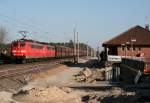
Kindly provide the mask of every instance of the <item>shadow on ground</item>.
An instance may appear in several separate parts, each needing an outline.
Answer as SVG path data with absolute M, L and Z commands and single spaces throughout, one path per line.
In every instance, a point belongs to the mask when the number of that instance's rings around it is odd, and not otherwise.
M 118 95 L 120 96 L 115 96 L 105 97 L 101 100 L 99 101 L 102 103 L 136 103 L 137 99 L 136 96 L 131 95 L 133 96 L 127 95 Z
M 89 59 L 89 60 L 83 63 L 75 63 L 67 61 L 68 62 L 65 62 L 63 63 L 69 67 L 78 67 L 83 68 L 87 67 L 92 69 L 95 68 L 99 68 L 99 65 L 97 64 L 99 64 L 97 59 Z
M 87 96 L 89 95 L 82 97 L 82 102 L 89 103 L 138 103 L 135 101 L 137 101 L 135 96 L 127 96 L 129 95 L 126 96 L 122 95 L 116 96 L 112 96 L 104 97 L 95 95 L 91 96 Z

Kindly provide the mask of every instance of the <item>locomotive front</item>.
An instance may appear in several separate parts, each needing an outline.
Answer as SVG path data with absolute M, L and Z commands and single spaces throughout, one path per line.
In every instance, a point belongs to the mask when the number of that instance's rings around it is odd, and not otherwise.
M 17 40 L 19 41 L 13 41 L 11 44 L 11 53 L 15 60 L 16 61 L 21 63 L 24 59 L 26 54 L 26 42 L 21 40 Z

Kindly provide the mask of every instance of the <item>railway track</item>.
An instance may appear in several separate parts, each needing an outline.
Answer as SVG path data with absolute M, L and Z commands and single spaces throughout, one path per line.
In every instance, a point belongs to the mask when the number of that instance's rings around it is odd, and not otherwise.
M 18 67 L 14 69 L 12 69 L 0 70 L 0 78 L 8 77 L 17 75 L 24 74 L 30 72 L 36 72 L 44 70 L 47 66 L 48 67 L 52 66 L 52 64 L 41 64 L 37 65 L 32 65 L 34 66 L 30 65 L 23 67 Z M 55 65 L 54 63 L 53 65 Z
M 56 59 L 58 60 L 54 60 L 43 62 L 38 62 L 23 64 L 13 64 L 1 65 L 0 68 L 0 78 L 4 78 L 18 75 L 34 72 L 39 72 L 47 69 L 51 69 L 50 68 L 55 66 L 61 62 L 65 60 L 63 59 Z

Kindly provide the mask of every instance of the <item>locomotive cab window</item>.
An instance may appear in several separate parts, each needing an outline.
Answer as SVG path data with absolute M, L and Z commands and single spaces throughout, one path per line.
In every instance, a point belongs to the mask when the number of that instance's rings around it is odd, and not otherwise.
M 25 45 L 25 42 L 21 42 L 20 45 L 22 47 L 26 46 Z

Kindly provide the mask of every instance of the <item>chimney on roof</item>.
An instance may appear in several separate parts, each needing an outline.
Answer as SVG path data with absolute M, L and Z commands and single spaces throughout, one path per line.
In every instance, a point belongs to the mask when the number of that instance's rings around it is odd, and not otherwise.
M 149 32 L 149 24 L 146 24 L 145 26 L 145 30 L 146 28 Z

